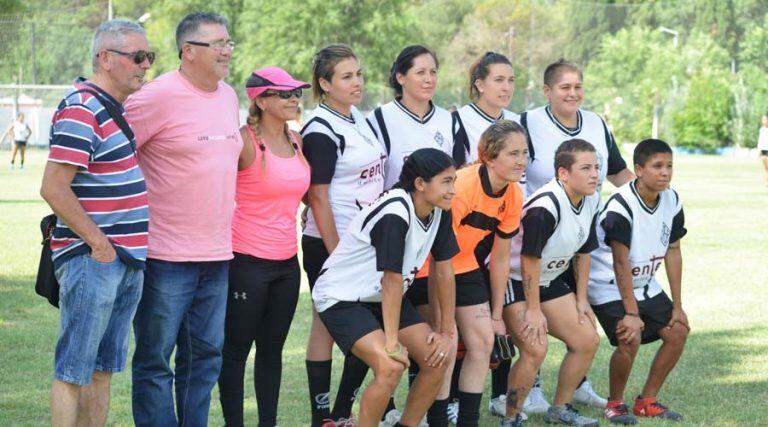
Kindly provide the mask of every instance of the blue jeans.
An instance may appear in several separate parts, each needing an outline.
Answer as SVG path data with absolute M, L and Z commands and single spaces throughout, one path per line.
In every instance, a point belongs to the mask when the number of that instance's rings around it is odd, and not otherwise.
M 82 254 L 65 261 L 54 272 L 60 284 L 60 330 L 55 355 L 55 378 L 61 381 L 82 386 L 91 382 L 94 371 L 119 372 L 124 369 L 127 357 L 130 326 L 142 292 L 143 271 L 125 264 L 118 256 L 113 262 L 105 263 L 97 261 L 88 254 Z
M 132 363 L 132 400 L 134 423 L 138 426 L 207 426 L 211 391 L 220 374 L 228 278 L 229 261 L 201 262 L 171 262 L 148 259 L 143 295 L 134 320 L 136 347 Z M 171 368 L 169 358 L 176 347 L 175 370 Z M 176 412 L 172 390 L 175 381 Z

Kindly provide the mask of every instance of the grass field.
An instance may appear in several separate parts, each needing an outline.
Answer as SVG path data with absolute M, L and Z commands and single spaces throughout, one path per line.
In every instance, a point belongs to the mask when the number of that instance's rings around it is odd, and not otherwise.
M 661 393 L 661 400 L 686 415 L 686 426 L 751 426 L 768 425 L 768 415 L 765 410 L 768 400 L 768 295 L 768 188 L 764 187 L 761 168 L 757 159 L 706 157 L 679 157 L 673 184 L 685 203 L 688 234 L 683 240 L 684 267 L 683 284 L 683 305 L 689 317 L 692 329 L 685 354 Z M 46 154 L 42 150 L 29 153 L 27 170 L 9 171 L 7 164 L 9 152 L 3 151 L 0 173 L 0 426 L 33 426 L 49 424 L 48 396 L 59 313 L 34 293 L 34 280 L 40 248 L 39 219 L 50 210 L 37 195 Z M 304 355 L 309 323 L 309 294 L 304 290 L 285 350 L 279 421 L 282 426 L 303 426 L 309 423 Z M 114 377 L 109 425 L 131 425 L 130 371 Z M 658 343 L 642 347 L 628 387 L 627 398 L 639 392 Z M 607 364 L 611 349 L 604 339 L 589 376 L 595 389 L 607 393 Z M 559 342 L 553 344 L 543 370 L 544 385 L 548 396 L 552 395 L 557 368 L 565 348 Z M 256 408 L 250 373 L 246 381 L 246 418 L 250 425 L 256 425 Z M 214 389 L 209 421 L 211 425 L 223 425 L 217 393 Z M 480 421 L 483 426 L 498 426 L 498 420 L 487 415 L 487 392 Z M 405 394 L 405 380 L 398 391 L 398 404 L 402 404 Z M 528 425 L 543 425 L 542 417 L 534 415 Z M 666 425 L 661 422 L 642 420 L 641 425 Z M 599 416 L 599 411 L 583 408 L 586 415 Z M 334 366 L 341 366 L 338 354 Z

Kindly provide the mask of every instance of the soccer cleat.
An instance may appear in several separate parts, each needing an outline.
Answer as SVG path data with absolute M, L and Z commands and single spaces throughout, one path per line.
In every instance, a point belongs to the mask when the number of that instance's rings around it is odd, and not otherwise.
M 607 399 L 600 397 L 593 389 L 589 381 L 584 381 L 575 391 L 573 395 L 573 402 L 579 404 L 594 407 L 600 409 L 605 409 L 607 404 Z
M 500 427 L 523 427 L 525 423 L 524 424 L 525 419 L 521 416 L 524 414 L 520 413 L 514 417 L 506 417 L 502 419 L 500 423 Z
M 448 419 L 451 424 L 455 425 L 457 424 L 459 409 L 459 402 L 457 398 L 453 398 L 448 404 L 446 408 L 447 416 Z
M 357 427 L 356 420 L 350 416 L 349 418 L 341 418 L 337 420 L 329 419 L 324 419 L 321 427 Z
M 638 423 L 637 419 L 634 415 L 630 414 L 629 410 L 623 400 L 614 401 L 609 400 L 604 411 L 604 416 L 611 424 L 628 425 L 634 425 Z
M 541 388 L 542 387 L 532 387 L 524 403 L 523 410 L 526 414 L 535 413 L 546 413 L 550 406 L 545 397 Z
M 545 422 L 548 424 L 557 424 L 584 427 L 595 427 L 599 426 L 599 420 L 581 416 L 569 403 L 562 406 L 550 406 L 545 417 Z
M 379 427 L 393 427 L 398 424 L 402 415 L 397 409 L 392 409 L 385 414 L 384 419 L 380 422 Z
M 495 398 L 491 398 L 489 402 L 488 408 L 490 415 L 499 417 L 506 418 L 506 407 L 507 399 L 506 395 L 501 395 Z M 520 415 L 523 421 L 527 420 L 527 415 L 521 412 Z
M 669 420 L 672 421 L 683 421 L 683 415 L 671 410 L 658 402 L 655 397 L 641 398 L 639 395 L 635 400 L 633 411 L 635 415 L 643 417 L 649 417 Z

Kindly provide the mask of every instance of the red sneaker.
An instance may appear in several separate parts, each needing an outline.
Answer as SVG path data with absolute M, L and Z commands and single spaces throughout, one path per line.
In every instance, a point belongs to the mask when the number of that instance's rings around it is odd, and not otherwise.
M 664 419 L 672 421 L 682 421 L 683 417 L 681 414 L 671 410 L 657 401 L 656 397 L 643 398 L 639 395 L 635 400 L 635 404 L 633 410 L 634 414 L 638 416 Z
M 611 424 L 628 425 L 634 425 L 638 423 L 637 417 L 629 413 L 629 410 L 623 400 L 613 401 L 615 400 L 609 400 L 604 410 L 604 416 Z

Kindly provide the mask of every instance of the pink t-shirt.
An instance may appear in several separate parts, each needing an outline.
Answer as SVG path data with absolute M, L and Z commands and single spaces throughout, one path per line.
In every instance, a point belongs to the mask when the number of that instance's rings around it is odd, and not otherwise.
M 139 164 L 144 173 L 148 191 L 149 217 L 148 257 L 168 261 L 217 261 L 232 259 L 231 228 L 238 158 L 242 148 L 239 126 L 238 100 L 235 91 L 224 82 L 220 82 L 217 91 L 205 92 L 196 88 L 176 70 L 156 78 L 126 100 L 125 105 L 127 120 L 134 130 L 139 151 Z
M 284 158 L 274 155 L 265 145 L 265 151 L 261 151 L 258 145 L 246 139 L 245 143 L 253 143 L 257 156 L 249 167 L 237 173 L 236 204 L 232 227 L 233 251 L 264 259 L 275 260 L 286 260 L 297 254 L 297 238 L 296 219 L 300 201 L 309 187 L 310 177 L 310 170 L 306 160 L 301 157 L 299 149 L 291 158 Z M 262 167 L 262 156 L 264 156 L 266 166 Z

